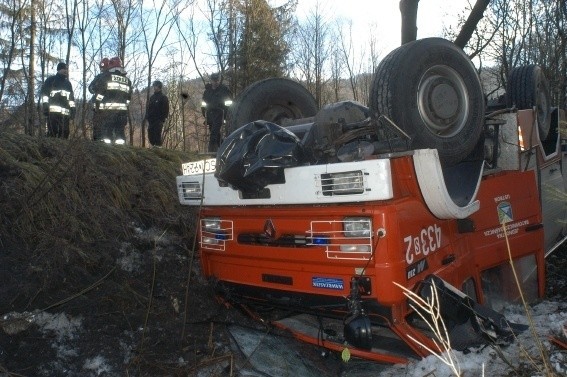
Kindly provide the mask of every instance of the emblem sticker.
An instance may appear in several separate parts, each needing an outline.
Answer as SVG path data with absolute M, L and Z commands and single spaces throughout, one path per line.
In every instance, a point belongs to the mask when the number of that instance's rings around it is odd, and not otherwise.
M 330 278 L 317 277 L 313 277 L 312 280 L 312 286 L 316 288 L 330 289 L 337 290 L 343 290 L 344 288 L 344 283 L 342 279 Z
M 498 217 L 499 219 L 500 224 L 508 223 L 513 221 L 513 213 L 511 204 L 509 202 L 503 201 L 505 202 L 500 202 L 497 206 Z

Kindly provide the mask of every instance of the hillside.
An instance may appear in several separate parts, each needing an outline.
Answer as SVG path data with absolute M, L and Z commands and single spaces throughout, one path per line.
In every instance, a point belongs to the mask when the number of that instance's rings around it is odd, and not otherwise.
M 215 301 L 208 285 L 200 276 L 198 258 L 192 254 L 196 210 L 179 205 L 174 178 L 181 172 L 181 162 L 195 157 L 189 154 L 169 150 L 109 146 L 88 141 L 41 139 L 0 131 L 0 328 L 0 376 L 143 376 L 186 375 L 208 365 L 219 366 L 209 360 L 228 351 L 227 336 L 222 326 L 213 326 L 214 320 L 225 315 L 227 309 Z

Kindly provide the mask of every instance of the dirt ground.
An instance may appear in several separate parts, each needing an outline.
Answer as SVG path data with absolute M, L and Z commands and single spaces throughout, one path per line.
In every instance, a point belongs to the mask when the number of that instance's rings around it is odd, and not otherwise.
M 225 323 L 247 321 L 239 312 L 228 308 L 214 298 L 211 285 L 200 276 L 198 256 L 193 253 L 195 210 L 179 206 L 174 178 L 181 172 L 181 162 L 193 156 L 172 151 L 126 148 L 118 149 L 83 141 L 40 140 L 21 135 L 0 133 L 0 302 L 0 376 L 185 376 L 198 374 L 221 375 L 231 356 Z
M 214 283 L 205 281 L 201 275 L 198 254 L 193 252 L 195 211 L 178 205 L 174 177 L 180 173 L 180 162 L 193 156 L 160 150 L 109 150 L 106 146 L 85 142 L 38 140 L 19 135 L 0 134 L 0 313 L 0 376 L 235 376 L 246 362 L 231 346 L 231 336 L 226 326 L 236 324 L 265 331 L 265 327 L 253 321 L 243 313 L 220 302 L 214 297 Z M 548 259 L 548 292 L 551 297 L 565 297 L 567 290 L 567 253 L 564 247 Z
M 31 325 L 18 333 L 0 335 L 0 370 L 10 375 L 45 376 L 125 375 L 134 376 L 186 376 L 199 369 L 201 364 L 229 353 L 228 340 L 223 324 L 239 314 L 229 310 L 215 300 L 209 285 L 199 277 L 198 261 L 192 258 L 182 240 L 165 234 L 167 245 L 163 239 L 157 246 L 147 235 L 146 230 L 140 230 L 141 237 L 125 243 L 109 242 L 99 244 L 89 252 L 105 254 L 101 263 L 86 273 L 83 266 L 67 266 L 65 275 L 55 276 L 49 283 L 30 276 L 28 266 L 10 268 L 11 281 L 4 281 L 6 276 L 4 267 L 1 295 L 3 299 L 0 311 L 4 314 L 12 312 L 36 314 L 43 312 L 65 315 L 66 321 L 81 320 L 72 335 L 60 337 L 54 325 L 48 326 L 30 319 Z M 97 358 L 104 364 L 89 372 L 84 363 Z M 15 254 L 12 248 L 10 253 L 3 249 L 2 255 Z M 9 328 L 9 316 L 2 327 Z M 103 368 L 108 374 L 96 373 Z M 0 265 L 6 266 L 4 256 Z M 188 274 L 191 263 L 193 274 Z

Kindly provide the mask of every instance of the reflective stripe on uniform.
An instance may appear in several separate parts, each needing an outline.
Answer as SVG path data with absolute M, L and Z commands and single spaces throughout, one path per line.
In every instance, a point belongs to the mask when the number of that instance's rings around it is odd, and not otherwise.
M 49 108 L 49 112 L 52 113 L 59 113 L 62 115 L 68 115 L 70 114 L 70 110 L 66 108 L 59 106 L 54 105 L 50 105 Z
M 104 110 L 128 110 L 127 105 L 124 103 L 101 103 L 99 107 L 99 109 Z
M 107 89 L 110 90 L 117 90 L 127 93 L 131 92 L 130 91 L 130 87 L 129 85 L 117 82 L 108 82 L 107 85 Z
M 50 93 L 50 97 L 53 97 L 58 94 L 68 99 L 72 93 L 66 90 L 60 89 L 62 90 L 52 90 Z

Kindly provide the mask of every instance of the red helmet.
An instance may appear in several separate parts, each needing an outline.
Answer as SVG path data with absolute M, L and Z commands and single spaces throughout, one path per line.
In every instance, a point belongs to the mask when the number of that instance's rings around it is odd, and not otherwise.
M 110 62 L 108 58 L 103 58 L 100 63 L 99 66 L 102 71 L 107 70 L 109 67 Z
M 123 66 L 122 63 L 121 59 L 118 57 L 114 57 L 110 59 L 109 62 L 108 68 L 110 69 L 115 68 L 120 68 Z

